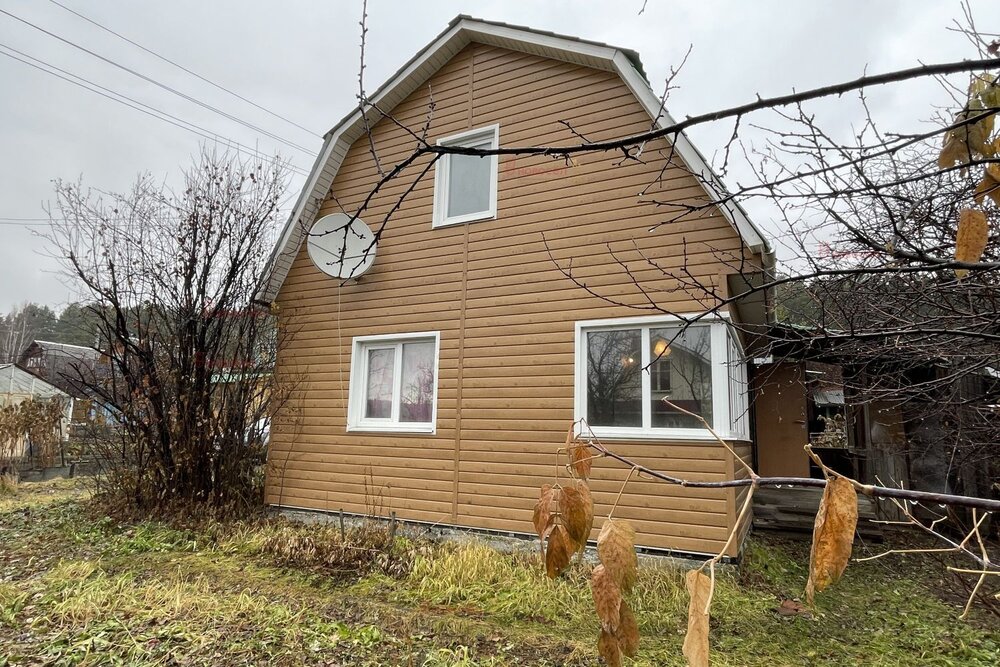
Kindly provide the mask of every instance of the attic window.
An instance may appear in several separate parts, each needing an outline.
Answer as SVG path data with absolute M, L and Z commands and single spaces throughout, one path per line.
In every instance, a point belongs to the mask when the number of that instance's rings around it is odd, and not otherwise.
M 469 155 L 447 154 L 440 158 L 436 166 L 434 189 L 433 227 L 442 226 L 496 218 L 497 203 L 498 155 L 483 157 Z M 437 145 L 483 149 L 496 149 L 499 144 L 499 125 L 495 124 L 490 126 L 473 130 L 441 139 Z

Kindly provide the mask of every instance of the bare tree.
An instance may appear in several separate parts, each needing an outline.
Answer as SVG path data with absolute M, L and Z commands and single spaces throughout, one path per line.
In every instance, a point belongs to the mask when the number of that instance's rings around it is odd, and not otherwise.
M 285 185 L 284 166 L 279 162 L 242 161 L 230 155 L 203 151 L 196 163 L 184 173 L 184 187 L 176 193 L 144 176 L 125 194 L 99 195 L 72 183 L 57 183 L 58 209 L 47 241 L 97 321 L 102 357 L 97 375 L 77 379 L 105 410 L 112 439 L 102 441 L 110 490 L 122 492 L 137 507 L 150 507 L 175 501 L 219 504 L 253 500 L 255 471 L 261 467 L 274 388 L 272 373 L 279 332 L 271 315 L 252 305 L 252 297 L 271 245 L 271 235 Z

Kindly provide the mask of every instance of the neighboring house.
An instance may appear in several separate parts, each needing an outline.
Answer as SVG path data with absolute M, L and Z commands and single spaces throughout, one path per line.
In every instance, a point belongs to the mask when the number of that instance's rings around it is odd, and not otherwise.
M 344 281 L 326 276 L 306 253 L 306 230 L 326 214 L 357 211 L 378 180 L 361 112 L 355 110 L 331 130 L 276 248 L 259 300 L 276 303 L 289 331 L 275 373 L 302 384 L 272 428 L 266 502 L 277 507 L 362 513 L 377 504 L 408 520 L 530 535 L 532 509 L 542 484 L 552 481 L 559 448 L 572 421 L 585 417 L 607 446 L 653 469 L 695 480 L 724 480 L 744 475 L 739 465 L 697 420 L 663 406 L 663 396 L 704 417 L 749 461 L 752 442 L 743 342 L 728 322 L 765 323 L 765 303 L 760 298 L 698 323 L 668 346 L 681 327 L 676 319 L 648 313 L 648 301 L 609 252 L 609 245 L 662 304 L 679 313 L 699 313 L 705 307 L 692 296 L 660 281 L 645 259 L 677 271 L 685 262 L 692 276 L 724 292 L 753 281 L 772 269 L 771 250 L 763 235 L 732 202 L 649 232 L 670 214 L 639 201 L 638 190 L 650 186 L 647 199 L 682 198 L 696 204 L 714 201 L 723 188 L 686 137 L 648 142 L 638 162 L 614 153 L 581 153 L 568 162 L 542 157 L 444 157 L 395 209 L 429 159 L 425 158 L 376 193 L 361 219 L 375 229 L 392 213 L 371 267 L 361 278 Z M 580 143 L 576 132 L 592 141 L 622 137 L 674 122 L 661 109 L 635 52 L 594 42 L 461 16 L 372 95 L 377 108 L 418 130 L 434 101 L 429 140 L 459 146 L 513 146 Z M 633 477 L 614 514 L 634 522 L 641 546 L 707 555 L 723 548 L 746 490 L 690 489 Z M 368 114 L 382 168 L 389 169 L 411 154 L 415 142 L 407 132 L 372 109 Z M 629 470 L 598 459 L 591 481 L 598 518 L 607 514 Z M 591 295 L 562 274 L 572 261 L 573 276 L 622 305 Z M 722 256 L 745 259 L 743 276 L 724 262 Z M 658 357 L 649 374 L 640 370 Z
M 58 387 L 73 398 L 73 410 L 72 419 L 75 424 L 87 421 L 92 417 L 95 410 L 94 402 L 87 388 L 99 372 L 101 353 L 93 348 L 69 344 L 39 340 L 34 340 L 21 353 L 17 360 L 19 365 Z
M 53 399 L 63 401 L 65 410 L 65 418 L 61 428 L 63 437 L 67 436 L 72 410 L 72 399 L 68 394 L 57 387 L 34 374 L 14 364 L 1 364 L 0 369 L 0 408 L 17 405 L 29 400 L 49 401 Z M 15 447 L 17 456 L 25 456 L 30 455 L 29 444 L 26 440 Z
M 935 492 L 990 497 L 998 495 L 993 450 L 999 406 L 994 403 L 1000 391 L 1000 374 L 987 367 L 980 371 L 957 374 L 947 358 L 928 358 L 918 364 L 906 360 L 906 374 L 913 387 L 926 387 L 920 392 L 897 392 L 878 386 L 879 376 L 856 366 L 856 358 L 822 350 L 822 341 L 808 348 L 777 342 L 773 347 L 780 352 L 772 359 L 761 359 L 754 372 L 757 472 L 763 476 L 824 476 L 803 448 L 808 442 L 830 468 L 863 482 Z M 894 505 L 884 501 L 879 508 L 894 515 Z M 780 342 L 782 327 L 777 325 L 770 336 Z M 896 362 L 887 358 L 880 362 L 886 369 Z

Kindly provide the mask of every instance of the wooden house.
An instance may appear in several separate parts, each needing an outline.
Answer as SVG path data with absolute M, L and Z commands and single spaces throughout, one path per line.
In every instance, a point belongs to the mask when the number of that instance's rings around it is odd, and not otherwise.
M 79 424 L 90 421 L 99 408 L 99 402 L 95 402 L 88 387 L 93 384 L 101 372 L 101 355 L 99 351 L 90 347 L 34 339 L 18 356 L 18 364 L 61 390 L 72 397 L 72 421 Z
M 551 481 L 568 426 L 582 417 L 613 450 L 660 471 L 691 479 L 720 480 L 742 476 L 740 466 L 697 420 L 663 406 L 664 396 L 706 419 L 749 461 L 752 440 L 743 342 L 730 322 L 764 321 L 764 302 L 756 301 L 699 322 L 678 338 L 679 321 L 652 312 L 632 276 L 658 291 L 657 273 L 642 257 L 674 270 L 680 267 L 723 292 L 773 268 L 770 246 L 762 233 L 733 202 L 711 207 L 692 219 L 658 227 L 664 212 L 640 201 L 639 190 L 696 203 L 716 202 L 724 189 L 686 136 L 648 142 L 639 160 L 622 160 L 622 153 L 585 152 L 565 161 L 544 157 L 446 156 L 431 166 L 427 155 L 373 193 L 379 174 L 365 129 L 367 123 L 383 169 L 390 169 L 412 153 L 415 139 L 401 125 L 420 131 L 434 100 L 428 137 L 439 144 L 472 147 L 568 145 L 638 134 L 673 122 L 651 89 L 636 52 L 600 43 L 461 16 L 372 95 L 374 109 L 353 111 L 330 131 L 273 255 L 258 299 L 276 306 L 286 330 L 275 373 L 297 387 L 272 426 L 266 501 L 274 507 L 364 513 L 375 501 L 405 520 L 530 535 L 531 515 L 541 484 Z M 642 547 L 694 554 L 716 553 L 734 527 L 744 490 L 683 488 L 633 477 L 615 513 L 635 524 Z M 373 230 L 389 218 L 364 275 L 344 281 L 329 276 L 309 255 L 307 239 L 314 223 L 333 213 L 355 214 L 371 195 L 360 217 Z M 599 459 L 592 480 L 598 529 L 629 470 Z M 698 314 L 705 306 L 681 289 L 652 294 L 673 312 Z M 721 256 L 742 258 L 742 274 Z M 631 272 L 624 272 L 611 251 L 629 261 Z M 568 266 L 588 291 L 564 274 Z

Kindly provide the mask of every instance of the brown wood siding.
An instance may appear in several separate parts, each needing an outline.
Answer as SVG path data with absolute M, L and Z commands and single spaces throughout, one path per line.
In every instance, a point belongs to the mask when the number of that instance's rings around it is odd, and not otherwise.
M 641 261 L 637 248 L 666 267 L 680 268 L 686 243 L 690 272 L 718 285 L 726 273 L 718 256 L 741 253 L 741 242 L 730 224 L 716 211 L 647 232 L 666 217 L 662 210 L 637 204 L 636 193 L 658 175 L 667 149 L 665 145 L 645 147 L 643 161 L 619 164 L 621 154 L 581 155 L 568 164 L 548 158 L 503 158 L 500 163 L 497 219 L 432 229 L 433 172 L 417 186 L 390 220 L 372 269 L 358 281 L 341 287 L 314 268 L 303 249 L 299 253 L 277 298 L 292 338 L 282 351 L 278 372 L 303 383 L 273 431 L 267 502 L 289 506 L 359 512 L 376 503 L 404 518 L 526 533 L 540 485 L 551 480 L 557 450 L 573 417 L 575 321 L 641 315 L 649 311 L 611 305 L 573 285 L 552 263 L 573 264 L 573 273 L 601 294 L 640 309 L 647 300 L 607 252 L 609 243 L 661 303 L 680 311 L 699 311 L 701 306 Z M 436 102 L 430 140 L 499 122 L 501 145 L 578 143 L 563 121 L 594 141 L 648 130 L 651 119 L 615 74 L 474 43 L 458 54 L 393 112 L 398 121 L 417 128 L 426 118 L 430 89 Z M 433 436 L 345 432 L 352 336 L 440 331 L 437 431 Z M 679 488 L 633 478 L 615 514 L 633 521 L 645 546 L 709 553 L 721 548 L 733 523 L 734 491 Z M 653 468 L 692 479 L 721 480 L 733 471 L 733 460 L 719 445 L 708 442 L 617 443 L 613 449 Z M 378 176 L 364 137 L 349 150 L 320 214 L 356 210 Z M 412 151 L 413 139 L 391 122 L 381 121 L 373 130 L 382 165 L 393 166 Z M 624 467 L 597 460 L 592 483 L 598 516 L 606 514 L 628 471 Z M 376 229 L 423 166 L 423 162 L 383 189 L 362 218 Z M 702 203 L 706 194 L 691 176 L 671 165 L 650 197 L 661 191 Z

